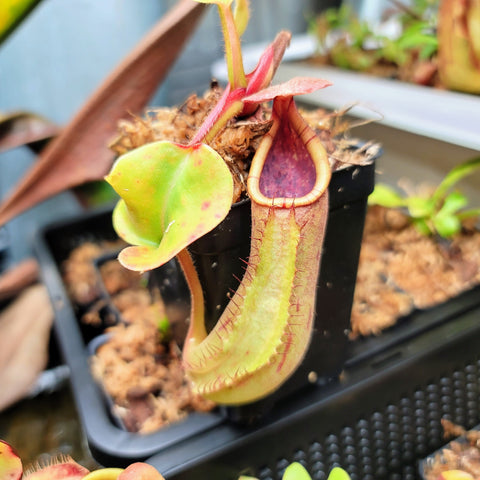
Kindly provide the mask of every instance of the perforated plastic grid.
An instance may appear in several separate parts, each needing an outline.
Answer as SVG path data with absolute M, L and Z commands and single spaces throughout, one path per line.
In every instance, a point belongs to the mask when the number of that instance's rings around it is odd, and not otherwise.
M 480 359 L 474 363 L 466 365 L 464 369 L 455 370 L 450 377 L 444 376 L 435 381 L 415 390 L 411 397 L 402 397 L 396 404 L 389 404 L 382 410 L 377 410 L 370 415 L 314 441 L 307 448 L 294 452 L 291 458 L 280 459 L 275 465 L 260 468 L 256 474 L 262 480 L 273 480 L 281 477 L 286 466 L 293 461 L 298 461 L 306 467 L 314 480 L 326 479 L 330 470 L 335 466 L 340 466 L 347 470 L 353 480 L 376 480 L 380 479 L 401 480 L 412 480 L 418 477 L 417 462 L 441 446 L 445 443 L 440 422 L 441 418 L 446 418 L 470 429 L 478 423 L 480 411 L 478 396 L 480 388 Z

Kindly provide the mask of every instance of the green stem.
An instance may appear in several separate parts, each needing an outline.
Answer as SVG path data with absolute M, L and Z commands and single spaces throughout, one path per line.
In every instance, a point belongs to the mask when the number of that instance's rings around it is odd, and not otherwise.
M 480 208 L 476 208 L 474 209 L 464 210 L 464 211 L 457 213 L 457 217 L 461 220 L 463 220 L 469 218 L 476 217 L 480 216 Z
M 212 127 L 207 133 L 204 138 L 205 143 L 209 144 L 215 137 L 227 124 L 229 120 L 239 114 L 242 110 L 244 105 L 242 101 L 238 100 L 233 102 L 220 116 L 216 121 Z
M 244 104 L 242 100 L 245 94 L 245 89 L 242 88 L 232 91 L 228 85 L 222 97 L 217 104 L 211 111 L 198 130 L 190 142 L 190 145 L 195 145 L 199 143 L 210 143 L 221 129 L 227 124 L 230 119 L 234 117 L 242 111 Z
M 204 302 L 203 291 L 194 265 L 191 257 L 187 249 L 183 249 L 177 254 L 177 258 L 184 273 L 186 281 L 190 291 L 191 299 L 191 307 L 190 324 L 187 336 L 187 341 L 184 347 L 184 351 L 187 351 L 194 347 L 205 339 L 207 335 L 204 322 Z
M 229 82 L 233 89 L 244 88 L 247 86 L 247 82 L 243 66 L 241 47 L 241 43 L 230 6 L 218 4 L 219 14 L 220 17 L 225 44 L 225 49 Z

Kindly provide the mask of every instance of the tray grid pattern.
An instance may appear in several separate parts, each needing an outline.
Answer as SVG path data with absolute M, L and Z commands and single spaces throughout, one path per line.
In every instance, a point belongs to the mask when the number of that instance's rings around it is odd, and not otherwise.
M 274 464 L 258 468 L 257 475 L 260 480 L 270 480 L 281 479 L 285 467 L 293 461 L 298 461 L 306 467 L 314 480 L 325 480 L 333 467 L 340 466 L 350 474 L 352 480 L 413 480 L 419 477 L 417 462 L 447 443 L 444 438 L 440 420 L 446 418 L 466 428 L 472 428 L 479 423 L 480 415 L 480 407 L 478 401 L 480 386 L 480 358 L 456 369 L 449 375 L 444 375 L 415 388 L 411 395 L 401 397 L 397 403 L 390 403 L 359 419 L 353 423 L 326 434 L 323 438 L 317 438 L 304 448 L 292 452 L 290 458 L 281 458 Z

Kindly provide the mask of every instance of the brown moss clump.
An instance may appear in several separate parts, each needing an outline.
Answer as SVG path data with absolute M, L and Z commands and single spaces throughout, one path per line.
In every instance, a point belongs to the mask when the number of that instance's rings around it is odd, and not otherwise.
M 78 305 L 84 306 L 89 304 L 98 299 L 100 292 L 93 261 L 107 251 L 119 248 L 120 242 L 91 242 L 87 241 L 72 250 L 68 258 L 63 262 L 62 269 L 62 276 L 66 286 L 70 298 Z
M 202 98 L 193 93 L 181 106 L 173 108 L 150 108 L 143 117 L 133 117 L 130 121 L 124 120 L 118 124 L 119 135 L 111 144 L 110 147 L 118 156 L 152 141 L 168 140 L 180 144 L 187 144 L 193 137 L 205 118 L 217 103 L 223 91 L 217 86 L 213 86 Z M 230 169 L 234 180 L 234 195 L 233 202 L 238 201 L 246 190 L 246 180 L 251 160 L 263 135 L 271 128 L 271 122 L 259 111 L 254 118 L 238 121 L 232 120 L 213 140 L 210 144 L 222 157 Z
M 149 108 L 142 117 L 133 116 L 130 120 L 121 120 L 118 125 L 118 135 L 109 146 L 118 156 L 153 141 L 167 140 L 186 145 L 193 137 L 205 118 L 217 103 L 223 90 L 215 84 L 202 98 L 193 93 L 180 107 L 164 108 Z M 270 119 L 271 111 L 268 105 L 261 105 L 253 115 L 247 118 L 232 119 L 215 137 L 209 145 L 220 154 L 231 171 L 234 182 L 233 204 L 246 196 L 246 181 L 252 159 L 262 138 L 270 130 L 272 123 Z M 330 156 L 331 165 L 335 170 L 342 164 L 364 164 L 369 162 L 373 156 L 377 154 L 379 146 L 371 143 L 358 147 L 358 141 L 354 139 L 349 140 L 346 136 L 352 125 L 345 120 L 345 116 L 349 109 L 338 112 L 328 112 L 322 109 L 312 110 L 302 110 L 302 114 L 310 125 L 318 134 Z
M 108 330 L 111 336 L 109 340 L 99 348 L 92 358 L 92 370 L 94 375 L 101 383 L 114 402 L 113 411 L 123 422 L 128 431 L 147 433 L 183 419 L 192 411 L 209 411 L 215 406 L 212 402 L 205 400 L 193 393 L 183 371 L 179 349 L 175 342 L 165 342 L 158 328 L 158 319 L 163 305 L 157 303 L 137 311 L 133 322 L 128 325 L 118 325 Z
M 417 309 L 425 309 L 439 304 L 480 283 L 480 231 L 465 226 L 461 234 L 448 241 L 422 235 L 418 231 L 401 211 L 377 206 L 368 209 L 360 258 L 352 315 L 352 336 L 376 334 L 396 323 L 398 319 Z
M 82 307 L 81 322 L 96 326 L 115 325 L 99 332 L 107 332 L 109 337 L 91 358 L 92 373 L 112 401 L 112 413 L 120 419 L 126 429 L 133 432 L 148 433 L 185 418 L 192 411 L 207 412 L 216 406 L 193 393 L 182 366 L 179 346 L 175 340 L 175 332 L 183 327 L 172 323 L 166 332 L 161 328 L 166 318 L 165 306 L 158 292 L 148 290 L 146 277 L 122 267 L 117 260 L 106 261 L 96 270 L 95 260 L 112 251 L 113 245 L 118 249 L 119 244 L 86 242 L 73 250 L 63 265 L 65 283 L 73 301 Z M 109 299 L 120 314 L 121 322 L 106 307 Z M 177 320 L 186 324 L 186 318 Z M 102 278 L 104 290 L 99 285 Z M 110 298 L 103 298 L 105 291 Z
M 451 441 L 448 446 L 427 460 L 424 472 L 424 478 L 427 480 L 436 480 L 440 477 L 441 473 L 450 470 L 459 470 L 467 473 L 473 476 L 473 478 L 480 478 L 480 432 L 477 430 L 466 431 L 463 427 L 456 425 L 446 419 L 442 419 L 442 424 L 445 438 L 460 437 L 459 439 Z

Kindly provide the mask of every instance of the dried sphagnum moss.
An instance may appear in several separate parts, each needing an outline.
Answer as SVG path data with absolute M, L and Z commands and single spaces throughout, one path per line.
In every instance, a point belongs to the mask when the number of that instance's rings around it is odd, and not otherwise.
M 120 324 L 108 330 L 111 336 L 108 342 L 101 346 L 91 360 L 93 373 L 114 401 L 113 411 L 123 422 L 128 431 L 143 433 L 148 433 L 185 418 L 192 411 L 208 411 L 215 407 L 213 403 L 193 393 L 182 367 L 180 352 L 175 342 L 164 342 L 158 328 L 158 317 L 164 307 L 158 302 L 145 307 L 137 309 L 131 324 L 126 325 Z
M 118 124 L 119 135 L 109 146 L 118 156 L 152 141 L 168 140 L 180 144 L 186 144 L 190 141 L 205 118 L 218 101 L 222 93 L 220 87 L 213 87 L 202 97 L 192 94 L 181 107 L 171 108 L 153 108 L 146 111 L 145 117 L 133 117 L 130 121 L 124 120 Z M 210 144 L 223 158 L 231 171 L 234 181 L 234 195 L 232 203 L 238 201 L 246 190 L 246 180 L 251 159 L 257 148 L 259 141 L 272 125 L 262 114 L 257 114 L 254 119 L 239 121 L 231 121 L 213 140 Z
M 129 120 L 120 121 L 118 127 L 118 135 L 109 146 L 118 156 L 153 141 L 166 140 L 181 144 L 187 144 L 193 137 L 205 118 L 213 108 L 222 94 L 222 89 L 215 85 L 202 97 L 192 94 L 181 107 L 163 108 L 152 108 L 146 111 L 143 117 L 134 116 Z M 270 130 L 272 123 L 270 117 L 271 111 L 268 105 L 261 105 L 251 117 L 231 120 L 215 137 L 209 145 L 220 154 L 230 169 L 234 182 L 233 204 L 246 195 L 246 181 L 252 159 L 262 138 Z M 358 140 L 347 138 L 351 125 L 344 118 L 349 109 L 338 112 L 330 112 L 320 109 L 314 110 L 302 110 L 302 115 L 320 137 L 329 155 L 333 170 L 344 164 L 352 164 L 363 165 L 370 162 L 378 152 L 379 146 L 373 143 L 368 143 L 358 147 Z
M 387 328 L 395 325 L 400 318 L 409 314 L 416 309 L 427 309 L 440 304 L 480 283 L 480 231 L 465 224 L 460 235 L 455 236 L 450 242 L 442 243 L 435 238 L 421 235 L 403 212 L 378 206 L 370 206 L 367 213 L 361 250 L 351 319 L 352 337 L 378 334 Z
M 454 424 L 446 419 L 442 419 L 441 423 L 444 430 L 444 434 L 445 438 L 462 437 L 452 441 L 447 446 L 431 457 L 429 457 L 425 463 L 423 477 L 427 480 L 438 480 L 443 472 L 454 470 L 461 471 L 471 475 L 476 479 L 480 478 L 480 432 L 477 430 L 471 430 L 467 431 L 462 427 Z
M 160 297 L 146 288 L 145 281 L 139 273 L 128 270 L 121 266 L 116 259 L 101 264 L 100 270 L 104 285 L 114 306 L 121 313 L 122 323 L 106 329 L 110 337 L 90 359 L 93 374 L 113 401 L 112 412 L 121 419 L 128 431 L 146 433 L 154 431 L 164 426 L 185 418 L 192 411 L 208 411 L 214 408 L 214 404 L 193 393 L 182 367 L 179 349 L 175 341 L 166 341 L 159 329 L 159 323 L 165 316 L 165 307 Z M 121 244 L 85 242 L 74 249 L 63 265 L 64 280 L 72 299 L 82 308 L 82 323 L 99 326 L 116 323 L 116 318 L 110 318 L 109 313 L 102 311 L 106 301 L 101 296 L 94 260 Z M 172 324 L 172 337 L 178 326 Z

